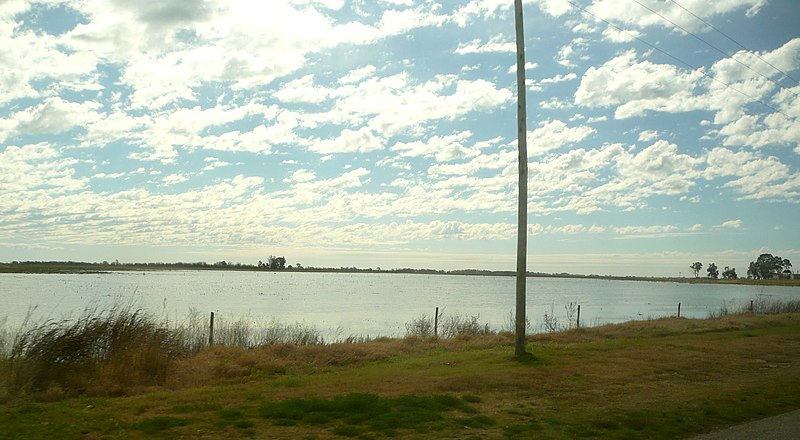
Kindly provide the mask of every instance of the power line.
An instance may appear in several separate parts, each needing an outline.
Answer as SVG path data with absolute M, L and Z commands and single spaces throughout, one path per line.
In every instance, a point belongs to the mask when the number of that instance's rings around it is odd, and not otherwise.
M 726 33 L 717 28 L 707 21 L 697 15 L 674 0 L 668 0 L 676 5 L 715 31 L 719 33 L 738 46 L 746 51 L 750 52 L 760 60 L 796 83 L 800 83 L 799 81 L 791 76 L 790 75 L 763 58 L 754 51 L 750 50 Z M 733 58 L 732 54 L 730 58 Z
M 792 94 L 796 97 L 800 97 L 798 94 L 790 90 L 771 78 L 754 69 L 750 66 L 735 58 L 719 48 L 715 46 L 699 36 L 678 24 L 637 0 L 631 0 L 668 22 L 677 28 L 693 36 L 693 37 L 707 45 L 723 55 L 762 77 L 773 83 L 782 89 Z
M 598 16 L 571 0 L 563 0 L 571 5 L 596 19 L 605 23 L 619 31 L 626 34 L 653 49 L 701 74 L 711 80 L 721 84 L 735 91 L 743 96 L 748 98 L 753 101 L 757 102 L 783 115 L 792 120 L 796 118 L 769 104 L 740 90 L 725 82 L 706 73 L 704 69 L 699 68 L 646 41 L 638 36 L 628 31 L 623 29 L 607 20 Z

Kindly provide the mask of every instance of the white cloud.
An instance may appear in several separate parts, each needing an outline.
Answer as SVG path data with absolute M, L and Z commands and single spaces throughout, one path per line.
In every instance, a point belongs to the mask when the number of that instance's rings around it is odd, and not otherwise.
M 543 86 L 548 85 L 555 84 L 563 82 L 571 81 L 577 78 L 577 75 L 574 73 L 570 73 L 566 74 L 559 74 L 549 78 L 544 78 L 537 81 L 535 80 L 527 82 L 530 91 L 539 91 L 543 90 Z
M 388 77 L 375 77 L 365 80 L 356 87 L 346 87 L 336 90 L 333 94 L 336 98 L 332 111 L 327 115 L 332 121 L 354 125 L 368 121 L 367 126 L 381 136 L 390 137 L 409 130 L 416 130 L 430 121 L 445 119 L 453 119 L 475 112 L 486 112 L 504 105 L 512 99 L 512 92 L 508 89 L 498 89 L 495 84 L 482 79 L 474 80 L 460 80 L 453 76 L 437 76 L 432 80 L 421 83 L 414 83 L 406 72 Z
M 18 209 L 29 212 L 33 207 L 28 199 L 37 190 L 44 190 L 48 193 L 55 195 L 76 191 L 84 188 L 89 179 L 76 176 L 74 166 L 79 162 L 72 158 L 65 157 L 53 146 L 47 143 L 18 146 L 9 146 L 0 152 L 0 193 L 3 197 L 2 211 L 14 212 Z
M 460 240 L 502 240 L 485 246 L 507 246 L 513 238 L 517 173 L 514 112 L 513 28 L 508 27 L 513 1 L 471 0 L 455 5 L 407 0 L 291 0 L 276 2 L 181 0 L 165 3 L 85 0 L 80 2 L 0 2 L 0 110 L 1 243 L 44 240 L 85 250 L 94 244 L 189 245 L 194 249 L 231 249 L 242 243 L 258 249 L 316 247 L 419 249 Z M 672 30 L 634 3 L 586 0 L 599 12 L 619 11 L 608 19 L 631 33 L 620 32 L 579 12 L 563 0 L 526 0 L 545 25 L 528 28 L 529 54 L 543 65 L 527 62 L 529 88 L 542 92 L 530 109 L 529 207 L 540 219 L 528 229 L 547 246 L 576 234 L 593 234 L 598 240 L 705 234 L 738 226 L 770 232 L 773 225 L 759 226 L 747 219 L 698 223 L 711 198 L 753 210 L 779 203 L 790 211 L 800 200 L 800 180 L 795 159 L 800 152 L 800 87 L 784 89 L 727 58 L 717 61 L 702 49 L 690 55 L 703 70 L 686 70 L 654 52 L 644 54 L 619 48 L 634 35 L 646 35 L 665 48 L 683 47 L 691 37 Z M 760 60 L 759 56 L 793 76 L 800 67 L 800 38 L 785 43 L 767 35 L 759 52 L 740 51 L 734 57 L 784 85 L 790 82 Z M 757 0 L 707 1 L 701 15 L 721 26 L 746 23 L 745 11 L 768 6 Z M 651 225 L 652 216 L 669 216 L 674 225 Z M 587 215 L 606 212 L 581 222 L 572 214 Z M 702 0 L 685 0 L 687 8 L 698 8 Z M 668 3 L 646 0 L 654 8 L 668 8 Z M 680 116 L 652 113 L 697 112 Z
M 602 19 L 617 23 L 621 25 L 645 28 L 654 26 L 666 28 L 672 30 L 675 23 L 692 32 L 704 32 L 710 30 L 705 25 L 683 9 L 673 4 L 652 0 L 644 0 L 640 2 L 648 7 L 631 2 L 621 7 L 619 0 L 594 0 L 588 8 L 589 12 Z M 751 15 L 755 14 L 768 2 L 764 0 L 721 0 L 710 3 L 702 0 L 684 0 L 679 3 L 685 8 L 707 21 L 717 15 L 723 15 L 742 8 L 748 8 L 747 13 Z M 656 11 L 659 15 L 654 14 L 651 10 Z M 668 18 L 666 20 L 658 15 Z
M 545 153 L 549 151 L 558 149 L 566 145 L 578 143 L 597 131 L 593 128 L 583 125 L 575 127 L 569 127 L 563 122 L 559 120 L 552 120 L 541 123 L 540 127 L 533 130 L 528 133 L 528 150 L 529 156 L 537 156 Z
M 636 40 L 641 37 L 641 33 L 637 31 L 633 30 L 622 30 L 609 26 L 603 31 L 602 35 L 605 40 L 615 43 L 628 43 Z
M 231 165 L 230 163 L 219 159 L 215 157 L 206 157 L 203 161 L 207 164 L 201 169 L 204 171 L 211 171 L 218 168 L 226 167 Z
M 657 237 L 672 233 L 679 231 L 678 227 L 674 225 L 653 225 L 651 226 L 631 226 L 617 227 L 613 228 L 614 232 L 623 235 L 630 235 L 640 237 Z
M 187 181 L 189 178 L 186 174 L 174 173 L 163 177 L 162 182 L 167 185 L 173 185 Z
M 683 73 L 676 66 L 655 64 L 648 61 L 637 61 L 635 51 L 629 51 L 597 67 L 590 67 L 584 75 L 574 96 L 576 104 L 592 107 L 606 107 L 617 106 L 615 113 L 616 119 L 623 119 L 641 115 L 648 110 L 675 112 L 699 109 L 705 107 L 694 95 L 694 91 L 703 75 L 698 72 Z
M 583 60 L 589 59 L 584 54 L 587 49 L 589 43 L 588 39 L 580 37 L 574 39 L 567 45 L 561 47 L 556 58 L 556 62 L 566 67 L 572 68 L 577 67 L 575 59 L 576 58 Z
M 395 10 L 391 9 L 384 12 L 381 18 L 380 23 L 381 34 L 385 36 L 401 34 L 418 27 L 439 26 L 446 22 L 447 17 L 436 13 L 440 6 L 438 5 L 424 5 L 415 9 Z
M 525 66 L 525 71 L 527 72 L 531 70 L 537 69 L 539 66 L 539 64 L 534 62 L 526 61 Z M 508 68 L 507 73 L 511 74 L 515 74 L 517 71 L 517 64 L 513 64 Z
M 465 147 L 464 143 L 472 137 L 472 133 L 468 131 L 464 131 L 456 134 L 444 136 L 434 136 L 424 141 L 404 142 L 397 142 L 390 150 L 400 152 L 400 156 L 409 157 L 419 156 L 426 157 L 433 157 L 439 162 L 444 162 L 472 157 L 479 154 L 479 149 Z
M 99 104 L 92 102 L 81 103 L 66 101 L 58 97 L 53 97 L 36 106 L 15 113 L 6 121 L 0 120 L 0 124 L 6 125 L 7 129 L 0 133 L 0 142 L 16 135 L 26 135 L 59 134 L 96 121 L 99 117 L 98 112 Z
M 308 182 L 313 180 L 316 178 L 316 174 L 312 171 L 304 169 L 300 169 L 293 172 L 291 176 L 285 179 L 284 178 L 284 182 Z
M 573 10 L 573 7 L 569 3 L 562 0 L 531 0 L 538 6 L 541 11 L 554 17 L 560 17 Z
M 343 44 L 365 44 L 419 27 L 440 25 L 444 19 L 431 9 L 387 10 L 375 27 L 356 22 L 340 22 L 316 9 L 315 4 L 331 9 L 340 9 L 339 2 L 304 2 L 300 4 L 284 2 L 255 5 L 243 0 L 235 0 L 221 4 L 193 0 L 166 6 L 149 2 L 128 3 L 116 5 L 111 2 L 89 1 L 79 6 L 91 22 L 79 25 L 64 37 L 64 42 L 72 49 L 125 65 L 122 81 L 133 89 L 131 100 L 133 107 L 158 109 L 182 100 L 195 101 L 198 88 L 205 82 L 214 81 L 232 82 L 235 89 L 267 85 L 300 69 L 306 64 L 309 55 Z M 186 48 L 182 31 L 192 30 L 198 42 L 194 47 Z
M 360 82 L 365 79 L 374 75 L 377 70 L 375 66 L 371 65 L 366 65 L 366 66 L 356 69 L 351 70 L 348 74 L 338 79 L 339 84 L 351 84 Z
M 741 229 L 743 223 L 741 219 L 734 219 L 736 220 L 732 220 L 726 221 L 719 225 L 714 226 L 714 228 L 721 229 Z
M 658 138 L 659 135 L 657 130 L 644 130 L 639 133 L 638 140 L 644 142 L 649 142 L 654 140 Z
M 722 185 L 723 188 L 730 188 L 739 193 L 742 199 L 795 200 L 800 199 L 800 173 L 793 172 L 789 166 L 783 163 L 775 157 L 761 157 L 752 152 L 741 151 L 736 152 L 723 148 L 716 148 L 709 152 L 706 158 L 707 166 L 703 174 L 706 179 L 733 178 Z
M 485 43 L 478 39 L 473 40 L 467 43 L 460 43 L 455 53 L 462 55 L 469 54 L 475 54 L 501 52 L 510 53 L 516 52 L 516 43 L 513 41 L 507 41 L 503 35 L 497 35 L 490 38 L 488 42 Z
M 594 123 L 607 121 L 609 119 L 607 116 L 603 115 L 601 116 L 597 116 L 591 117 L 587 119 L 587 123 L 591 123 L 590 124 Z
M 364 127 L 357 130 L 343 129 L 337 138 L 333 139 L 317 140 L 312 140 L 308 141 L 308 148 L 312 151 L 322 154 L 366 152 L 380 150 L 384 148 L 384 140 L 377 136 L 370 128 Z
M 513 3 L 510 3 L 504 0 L 470 0 L 468 4 L 457 9 L 452 16 L 452 20 L 461 27 L 464 27 L 468 24 L 472 23 L 475 19 L 480 18 L 484 19 L 493 17 L 500 13 L 509 11 L 513 7 Z
M 327 88 L 314 85 L 314 75 L 310 74 L 291 81 L 283 85 L 274 95 L 283 102 L 306 103 L 319 103 L 327 100 L 330 92 Z

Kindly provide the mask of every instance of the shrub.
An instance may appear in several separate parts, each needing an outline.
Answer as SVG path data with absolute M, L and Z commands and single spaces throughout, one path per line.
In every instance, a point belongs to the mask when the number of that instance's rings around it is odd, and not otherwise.
M 738 306 L 732 301 L 725 301 L 717 312 L 709 312 L 709 317 L 714 318 L 747 313 L 762 314 L 800 313 L 800 300 L 795 299 L 789 300 L 784 300 L 773 298 L 763 295 L 759 295 L 752 303 L 748 303 Z
M 462 335 L 479 335 L 490 334 L 491 332 L 488 324 L 480 324 L 480 315 L 453 315 L 447 317 L 442 324 L 441 335 L 446 338 L 454 337 Z
M 407 337 L 421 337 L 425 338 L 434 336 L 434 321 L 432 317 L 425 314 L 405 324 Z

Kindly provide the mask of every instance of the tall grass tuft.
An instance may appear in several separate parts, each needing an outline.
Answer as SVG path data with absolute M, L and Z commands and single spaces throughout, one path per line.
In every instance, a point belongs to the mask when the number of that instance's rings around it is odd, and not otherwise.
M 763 314 L 800 313 L 800 299 L 784 300 L 763 295 L 759 295 L 756 299 L 752 301 L 752 309 L 750 303 L 738 305 L 731 301 L 724 302 L 718 311 L 709 313 L 709 318 L 715 318 L 732 315 L 747 314 L 745 313 Z
M 424 338 L 433 337 L 435 333 L 434 328 L 434 318 L 426 314 L 420 316 L 405 324 L 407 337 L 419 337 Z
M 493 333 L 488 324 L 480 322 L 480 315 L 450 315 L 443 319 L 444 314 L 440 312 L 439 329 L 435 328 L 434 318 L 425 314 L 405 324 L 406 330 L 406 337 L 418 337 L 425 338 L 437 336 L 444 338 L 451 338 L 463 335 L 484 335 Z
M 488 324 L 480 322 L 480 315 L 460 315 L 456 314 L 447 317 L 442 323 L 442 327 L 440 333 L 442 337 L 447 338 L 455 337 L 465 335 L 484 335 L 492 333 Z
M 96 392 L 111 394 L 131 385 L 142 386 L 160 385 L 165 382 L 170 362 L 175 358 L 186 355 L 187 351 L 178 334 L 156 323 L 140 311 L 113 309 L 108 311 L 86 310 L 80 318 L 57 321 L 49 321 L 18 333 L 14 339 L 9 355 L 5 362 L 8 370 L 7 393 L 14 395 L 48 392 L 82 393 L 90 389 Z
M 320 345 L 325 343 L 322 333 L 316 327 L 298 322 L 290 324 L 273 319 L 267 320 L 248 317 L 238 317 L 228 318 L 218 313 L 215 317 L 214 332 L 214 345 L 219 345 L 249 349 L 265 345 L 282 344 L 305 345 Z M 179 335 L 180 339 L 190 352 L 195 353 L 208 346 L 209 336 L 209 318 L 201 314 L 195 309 L 191 309 L 184 321 L 177 321 L 169 324 L 170 328 Z
M 292 324 L 284 323 L 276 320 L 264 321 L 242 318 L 229 322 L 220 319 L 217 333 L 215 335 L 215 344 L 245 348 L 252 348 L 265 345 L 283 344 L 300 345 L 321 345 L 326 342 L 318 329 L 312 326 L 297 322 Z

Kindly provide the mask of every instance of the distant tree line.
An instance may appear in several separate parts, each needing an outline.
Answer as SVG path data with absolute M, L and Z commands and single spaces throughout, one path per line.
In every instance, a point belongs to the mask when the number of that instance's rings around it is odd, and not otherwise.
M 719 279 L 720 275 L 721 275 L 723 279 L 739 279 L 735 269 L 728 266 L 725 266 L 721 273 L 718 267 L 715 263 L 709 263 L 707 270 L 707 277 L 713 279 Z M 693 262 L 689 267 L 694 271 L 695 277 L 699 277 L 699 274 L 703 267 L 703 264 L 700 262 Z
M 283 270 L 286 268 L 286 258 L 282 256 L 278 256 L 270 255 L 268 258 L 266 263 L 260 260 L 258 262 L 258 269 Z M 301 268 L 300 263 L 297 263 L 297 267 Z M 289 268 L 293 268 L 290 264 Z
M 748 279 L 753 279 L 757 280 L 762 279 L 787 278 L 791 278 L 792 274 L 790 269 L 792 266 L 790 260 L 769 254 L 761 254 L 756 261 L 750 262 L 747 274 Z M 737 279 L 738 277 L 735 269 L 725 265 L 724 269 L 720 274 L 720 271 L 716 264 L 712 262 L 707 266 L 707 277 L 713 279 L 718 279 L 721 273 L 722 279 Z M 702 263 L 698 261 L 691 264 L 689 268 L 693 270 L 695 277 L 699 277 L 699 274 L 703 267 Z

